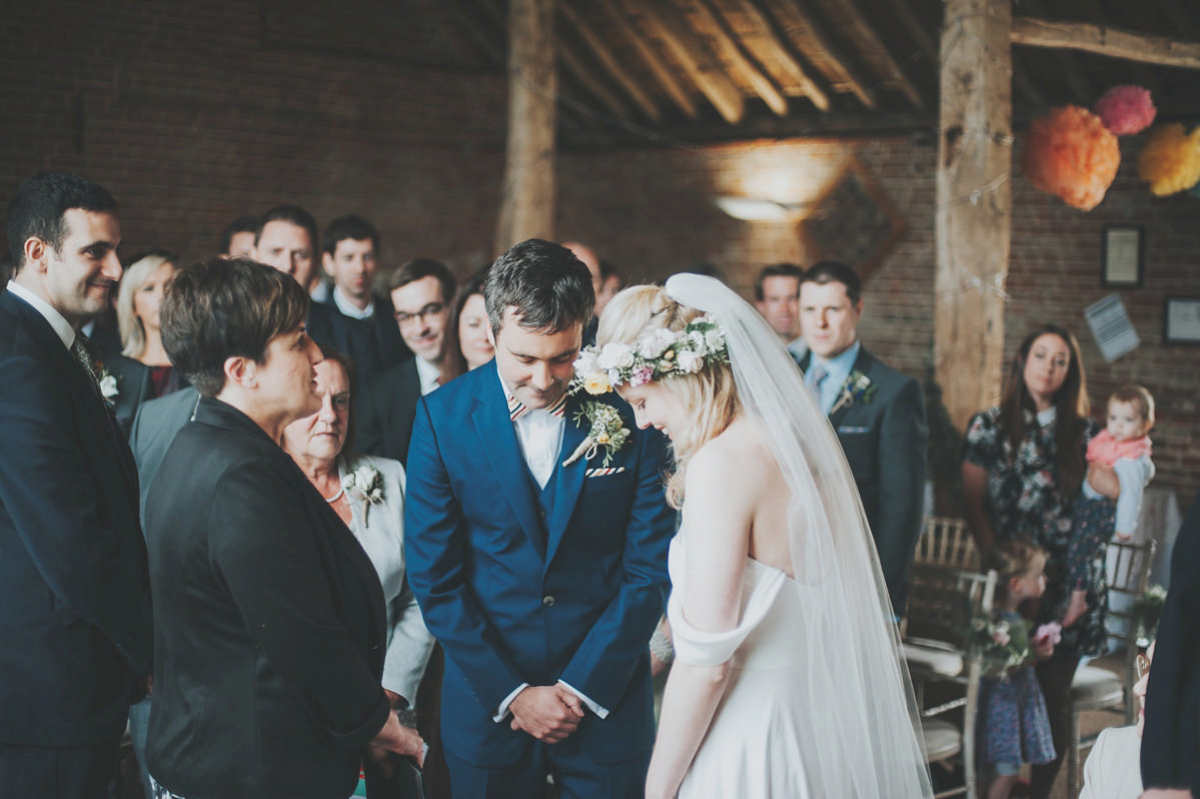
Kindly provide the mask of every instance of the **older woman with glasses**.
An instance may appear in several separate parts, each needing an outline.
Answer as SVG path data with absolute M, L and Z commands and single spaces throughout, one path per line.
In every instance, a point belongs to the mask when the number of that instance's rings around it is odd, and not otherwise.
M 289 424 L 320 410 L 316 368 L 323 356 L 303 330 L 309 297 L 291 277 L 254 261 L 215 259 L 181 270 L 169 288 L 162 309 L 163 342 L 172 361 L 202 395 L 191 421 L 178 433 L 152 484 L 145 515 L 155 613 L 155 696 L 150 721 L 147 761 L 159 797 L 276 797 L 324 799 L 349 796 L 356 787 L 364 750 L 383 760 L 389 751 L 421 757 L 423 743 L 414 731 L 401 725 L 381 685 L 386 639 L 386 614 L 380 580 L 360 543 L 278 443 Z

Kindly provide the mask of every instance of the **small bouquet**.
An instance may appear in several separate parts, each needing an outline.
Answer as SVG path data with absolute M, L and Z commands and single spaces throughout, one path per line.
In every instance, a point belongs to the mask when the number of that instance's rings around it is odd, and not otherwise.
M 372 466 L 364 463 L 346 475 L 342 482 L 344 490 L 349 497 L 362 502 L 363 520 L 364 528 L 368 523 L 369 506 L 384 503 L 383 478 L 379 471 Z
M 968 655 L 981 659 L 984 675 L 1005 680 L 1012 671 L 1028 663 L 1032 656 L 1028 640 L 1026 623 L 993 618 L 991 614 L 977 614 L 970 621 L 965 637 Z

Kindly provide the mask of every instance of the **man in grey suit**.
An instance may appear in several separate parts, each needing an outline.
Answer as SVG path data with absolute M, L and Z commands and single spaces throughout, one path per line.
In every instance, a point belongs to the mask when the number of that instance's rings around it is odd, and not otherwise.
M 810 351 L 801 363 L 805 380 L 834 427 L 855 479 L 875 543 L 894 612 L 900 617 L 904 614 L 912 561 L 921 529 L 925 476 L 927 427 L 922 390 L 917 381 L 887 366 L 868 353 L 857 338 L 857 325 L 863 311 L 860 279 L 850 266 L 828 260 L 813 265 L 805 272 L 800 285 L 801 333 Z

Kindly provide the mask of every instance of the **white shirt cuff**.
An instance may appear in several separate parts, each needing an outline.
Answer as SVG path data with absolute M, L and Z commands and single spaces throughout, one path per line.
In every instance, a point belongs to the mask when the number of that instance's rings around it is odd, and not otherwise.
M 529 683 L 523 683 L 507 696 L 500 705 L 496 713 L 493 717 L 493 721 L 497 723 L 503 722 L 509 713 L 509 707 L 511 703 L 525 688 L 529 687 Z
M 609 710 L 599 705 L 584 694 L 569 684 L 560 679 L 558 683 L 578 696 L 583 703 L 595 714 L 601 719 L 605 719 L 609 713 Z

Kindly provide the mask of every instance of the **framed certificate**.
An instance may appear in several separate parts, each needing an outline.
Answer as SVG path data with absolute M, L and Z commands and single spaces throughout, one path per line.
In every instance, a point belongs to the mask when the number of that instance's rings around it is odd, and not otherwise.
M 1103 230 L 1102 241 L 1102 287 L 1126 288 L 1141 287 L 1144 276 L 1144 231 L 1141 225 L 1106 225 Z
M 1165 299 L 1164 310 L 1164 343 L 1181 343 L 1200 344 L 1200 297 L 1169 297 Z

